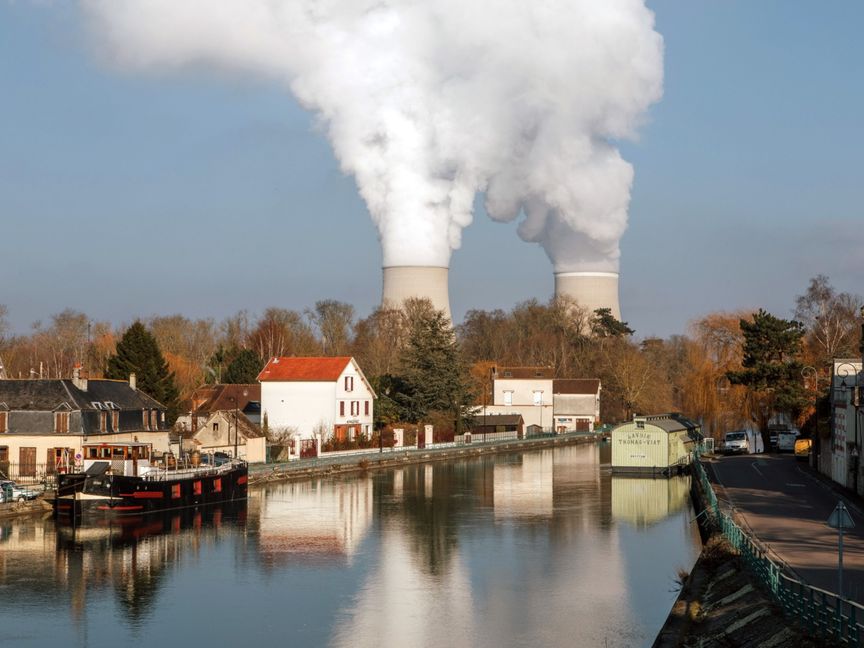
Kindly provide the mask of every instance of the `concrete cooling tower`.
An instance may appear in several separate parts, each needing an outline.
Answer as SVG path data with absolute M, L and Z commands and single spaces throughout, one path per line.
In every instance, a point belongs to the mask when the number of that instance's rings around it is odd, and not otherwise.
M 383 268 L 383 282 L 382 307 L 400 308 L 405 300 L 411 298 L 428 298 L 437 310 L 443 310 L 447 317 L 451 319 L 448 288 L 448 277 L 449 269 L 445 267 L 419 266 L 392 266 Z
M 555 274 L 555 297 L 569 297 L 592 314 L 596 309 L 609 308 L 616 319 L 621 319 L 618 292 L 619 274 L 612 272 L 561 272 Z

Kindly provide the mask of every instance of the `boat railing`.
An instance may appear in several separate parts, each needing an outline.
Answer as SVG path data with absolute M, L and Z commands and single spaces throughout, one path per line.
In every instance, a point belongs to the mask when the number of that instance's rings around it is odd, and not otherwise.
M 175 468 L 169 468 L 153 467 L 145 474 L 140 477 L 147 481 L 166 481 L 170 479 L 180 479 L 223 475 L 246 462 L 235 460 L 223 464 L 219 466 L 204 466 Z

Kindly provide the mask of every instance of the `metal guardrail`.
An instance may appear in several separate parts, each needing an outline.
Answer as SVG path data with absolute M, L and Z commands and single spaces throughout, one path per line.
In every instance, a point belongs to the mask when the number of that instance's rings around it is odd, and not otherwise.
M 723 535 L 738 552 L 747 567 L 767 589 L 787 616 L 795 618 L 811 633 L 844 646 L 864 646 L 864 606 L 822 589 L 807 584 L 784 573 L 785 567 L 769 557 L 766 549 L 750 534 L 743 529 L 722 509 L 709 478 L 696 453 L 693 463 L 695 473 L 699 480 L 706 500 L 706 509 L 713 515 Z

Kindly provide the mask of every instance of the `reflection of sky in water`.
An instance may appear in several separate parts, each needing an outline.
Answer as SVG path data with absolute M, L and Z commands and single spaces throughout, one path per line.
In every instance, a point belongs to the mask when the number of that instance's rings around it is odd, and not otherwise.
M 500 455 L 451 464 L 427 464 L 355 478 L 276 484 L 254 494 L 244 512 L 167 521 L 165 531 L 135 540 L 100 531 L 58 543 L 51 521 L 8 522 L 0 539 L 0 592 L 8 603 L 0 609 L 0 645 L 55 646 L 60 636 L 68 645 L 92 646 L 194 643 L 220 645 L 264 642 L 295 646 L 604 646 L 650 645 L 673 601 L 672 580 L 678 567 L 691 567 L 698 543 L 687 499 L 673 481 L 620 486 L 608 473 L 608 447 L 574 446 L 517 455 Z

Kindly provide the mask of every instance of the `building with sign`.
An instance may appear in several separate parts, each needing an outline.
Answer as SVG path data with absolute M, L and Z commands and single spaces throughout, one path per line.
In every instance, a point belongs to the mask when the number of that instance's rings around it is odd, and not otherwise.
M 611 438 L 612 448 L 612 471 L 622 473 L 664 474 L 668 475 L 678 471 L 690 463 L 693 451 L 702 437 L 700 427 L 682 415 L 673 413 L 650 416 L 634 416 L 633 421 L 621 424 L 612 430 Z
M 831 409 L 832 411 L 830 449 L 831 462 L 828 474 L 832 480 L 850 489 L 860 488 L 858 476 L 859 469 L 858 464 L 861 434 L 860 407 L 860 390 L 862 379 L 862 363 L 860 359 L 834 359 L 832 373 Z

